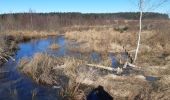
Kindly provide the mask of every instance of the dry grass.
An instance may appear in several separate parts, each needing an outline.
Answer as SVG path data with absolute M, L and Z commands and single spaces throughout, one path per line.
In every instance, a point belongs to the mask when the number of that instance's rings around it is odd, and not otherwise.
M 12 59 L 14 58 L 10 56 L 13 55 L 17 49 L 17 45 L 15 41 L 6 40 L 4 35 L 2 34 L 1 33 L 0 40 L 0 65 L 4 63 L 5 62 L 7 62 L 10 57 L 13 61 L 14 60 L 16 59 Z
M 113 28 L 109 28 L 107 29 L 108 28 L 101 30 L 92 29 L 84 31 L 75 31 L 67 32 L 65 33 L 65 37 L 69 39 L 75 40 L 79 43 L 81 44 L 79 49 L 82 51 L 82 50 L 85 51 L 85 50 L 101 52 L 107 52 L 112 51 L 117 52 L 121 52 L 123 45 L 124 47 L 124 42 L 131 38 L 129 37 L 128 36 L 129 32 L 121 33 L 116 31 L 115 32 Z M 132 41 L 130 41 L 128 42 L 125 43 L 127 44 L 131 44 Z M 127 40 L 124 39 L 124 38 L 128 38 Z M 127 37 L 123 37 L 125 36 L 125 33 Z M 112 45 L 116 45 L 116 47 L 114 46 Z
M 56 80 L 54 80 L 52 76 L 53 76 L 51 72 L 51 70 L 55 65 L 56 63 L 57 65 L 57 61 L 56 61 L 52 58 L 46 54 L 45 55 L 40 53 L 38 53 L 33 57 L 34 58 L 30 60 L 26 59 L 23 59 L 21 60 L 19 65 L 21 69 L 23 72 L 29 74 L 27 75 L 31 75 L 31 76 L 36 82 L 40 83 L 51 84 L 51 85 L 53 84 L 57 84 Z
M 81 60 L 77 60 L 73 58 L 58 58 L 52 57 L 46 54 L 38 53 L 37 54 L 36 53 L 32 59 L 24 58 L 20 61 L 19 65 L 21 70 L 25 73 L 32 76 L 31 77 L 37 82 L 40 83 L 52 84 L 56 84 L 57 82 L 56 75 L 61 76 L 62 74 L 62 72 L 71 79 L 74 79 L 76 77 L 75 74 L 76 73 L 75 70 L 79 65 L 83 63 L 83 61 Z
M 143 68 L 146 75 L 153 75 L 161 78 L 157 81 L 153 83 L 153 87 L 151 95 L 151 100 L 168 100 L 170 97 L 169 95 L 170 91 L 170 69 L 169 65 L 170 67 L 169 63 L 170 64 L 168 61 L 165 65 L 161 66 L 155 66 L 145 67 Z
M 140 99 L 149 99 L 149 92 L 151 88 L 147 82 L 143 80 L 134 78 L 135 77 L 126 77 L 122 79 L 123 78 L 115 78 L 115 79 L 111 76 L 107 76 L 102 79 L 100 79 L 95 83 L 98 83 L 104 86 L 105 88 L 112 96 L 118 98 L 116 99 L 125 98 L 123 99 L 128 98 L 129 100 Z
M 78 93 L 82 93 L 84 96 L 84 93 L 74 88 L 79 88 L 79 84 L 85 84 L 89 86 L 97 87 L 98 85 L 102 85 L 111 95 L 117 99 L 127 99 L 131 100 L 136 99 L 142 99 L 146 100 L 150 99 L 157 100 L 161 99 L 163 100 L 169 98 L 170 88 L 169 90 L 170 84 L 169 79 L 170 71 L 169 64 L 170 47 L 169 32 L 170 32 L 169 28 L 170 23 L 160 22 L 162 23 L 168 26 L 168 27 L 163 27 L 156 29 L 158 23 L 154 24 L 153 28 L 146 30 L 142 31 L 142 38 L 138 61 L 136 64 L 144 68 L 142 68 L 145 75 L 152 75 L 161 77 L 159 81 L 154 82 L 152 87 L 147 81 L 133 77 L 135 76 L 121 77 L 116 78 L 111 75 L 104 76 L 106 75 L 101 75 L 98 71 L 91 68 L 87 70 L 85 65 L 89 62 L 72 58 L 61 58 L 59 59 L 51 57 L 47 55 L 41 54 L 36 54 L 32 60 L 29 60 L 28 64 L 24 64 L 27 60 L 20 63 L 20 64 L 25 66 L 21 69 L 31 75 L 37 82 L 41 81 L 45 82 L 49 84 L 56 84 L 58 81 L 56 77 L 60 74 L 53 74 L 54 72 L 60 73 L 59 70 L 66 76 L 71 80 L 76 83 L 76 86 L 72 84 L 64 90 L 63 95 L 70 94 L 65 97 L 70 96 L 74 98 Z M 81 46 L 74 48 L 69 48 L 75 51 L 79 51 L 86 52 L 96 51 L 101 53 L 114 52 L 120 52 L 124 51 L 123 46 L 129 51 L 133 51 L 136 46 L 135 41 L 136 43 L 136 33 L 130 29 L 132 32 L 128 31 L 121 33 L 116 31 L 111 27 L 98 28 L 94 27 L 93 28 L 89 28 L 81 30 L 79 27 L 78 30 L 73 30 L 65 32 L 65 37 L 72 40 L 76 40 Z M 110 66 L 110 59 L 105 59 L 107 60 L 100 62 L 102 66 L 103 65 Z M 47 80 L 47 75 L 48 77 L 49 80 Z M 76 93 L 72 91 L 77 91 Z M 83 97 L 81 94 L 81 98 Z
M 25 41 L 36 38 L 45 38 L 49 36 L 55 36 L 59 34 L 58 32 L 54 32 L 44 31 L 31 31 L 21 30 L 19 31 L 7 31 L 4 33 L 8 33 L 9 36 L 13 36 L 17 41 Z
M 170 97 L 169 92 L 170 94 L 170 75 L 162 75 L 159 81 L 157 81 L 154 85 L 154 90 L 151 95 L 152 100 L 168 100 Z
M 0 32 L 0 35 L 3 36 L 5 36 L 8 40 L 8 38 L 14 40 L 12 41 L 20 42 L 29 41 L 27 40 L 38 38 L 45 38 L 51 36 L 55 36 L 59 35 L 59 32 L 57 31 L 36 31 L 22 30 L 5 30 L 7 31 Z
M 136 99 L 147 99 L 156 100 L 163 99 L 161 100 L 169 99 L 170 88 L 168 87 L 170 86 L 169 81 L 170 70 L 169 66 L 170 44 L 169 36 L 170 31 L 168 27 L 170 26 L 169 22 L 162 21 L 158 22 L 153 21 L 153 23 L 149 21 L 149 24 L 153 24 L 149 28 L 150 29 L 145 29 L 143 30 L 141 38 L 142 38 L 138 61 L 137 60 L 136 64 L 143 67 L 142 69 L 143 69 L 145 75 L 152 75 L 156 76 L 161 77 L 159 81 L 155 82 L 154 83 L 153 87 L 151 87 L 148 83 L 148 82 L 138 79 L 134 79 L 133 77 L 127 77 L 123 79 L 115 79 L 107 77 L 95 77 L 98 75 L 93 75 L 89 77 L 87 75 L 87 71 L 83 71 L 86 73 L 82 73 L 78 74 L 78 80 L 85 80 L 81 82 L 89 85 L 97 85 L 95 86 L 101 85 L 105 87 L 105 88 L 110 94 L 118 99 L 123 99 L 127 98 L 131 100 Z M 123 33 L 120 33 L 113 30 L 113 28 L 104 28 L 101 30 L 96 29 L 93 27 L 94 28 L 89 28 L 86 30 L 73 30 L 66 32 L 66 37 L 70 39 L 76 40 L 77 42 L 81 43 L 81 45 L 78 49 L 82 51 L 88 51 L 107 52 L 111 51 L 116 52 L 122 52 L 123 50 L 123 45 L 128 51 L 132 51 L 134 48 L 135 50 L 136 43 L 135 45 L 137 34 L 134 32 L 138 30 L 131 30 Z M 144 24 L 148 25 L 148 22 L 146 21 L 145 20 Z M 91 71 L 88 72 L 92 73 Z M 160 25 L 161 22 L 161 27 Z
M 140 64 L 147 62 L 151 64 L 149 65 L 158 65 L 162 66 L 162 65 L 166 64 L 165 58 L 169 55 L 170 55 L 170 38 L 169 40 L 170 32 L 170 28 L 169 30 L 170 25 L 170 21 L 166 21 L 168 20 L 164 21 L 154 21 L 149 23 L 154 25 L 151 26 L 154 28 L 152 28 L 150 33 L 144 33 L 142 34 L 142 38 L 143 38 L 141 43 L 146 46 L 144 47 L 146 48 L 142 48 L 144 49 L 143 52 L 142 51 L 140 55 L 139 53 Z M 150 49 L 150 50 L 147 49 L 151 48 Z
M 65 32 L 65 37 L 72 40 L 76 40 L 81 45 L 78 47 L 74 48 L 70 47 L 70 49 L 74 51 L 87 52 L 96 51 L 101 53 L 114 52 L 124 52 L 123 47 L 133 55 L 134 55 L 134 51 L 136 48 L 137 34 L 138 30 L 138 26 L 134 26 L 138 24 L 138 22 L 136 21 L 127 20 L 125 21 L 117 22 L 117 24 L 112 26 L 83 26 L 69 27 L 64 30 L 66 33 Z M 168 20 L 144 20 L 143 23 L 143 27 L 144 25 L 143 31 L 141 35 L 141 45 L 139 49 L 139 57 L 137 61 L 137 64 L 141 64 L 147 62 L 149 66 L 150 65 L 161 65 L 165 64 L 164 60 L 159 56 L 166 54 L 170 55 L 170 44 L 169 35 L 170 31 L 168 27 L 170 27 L 170 24 Z M 122 33 L 114 30 L 117 27 L 121 26 L 125 24 L 128 28 L 128 30 Z
M 60 46 L 58 44 L 54 43 L 50 45 L 49 48 L 53 50 L 57 50 Z
M 150 86 L 150 84 L 142 77 L 143 78 L 134 75 L 128 76 L 115 76 L 111 74 L 108 73 L 102 74 L 101 70 L 96 69 L 88 67 L 85 65 L 89 62 L 69 57 L 63 58 L 58 58 L 52 57 L 46 54 L 43 54 L 39 53 L 34 56 L 32 60 L 28 59 L 22 59 L 20 62 L 20 66 L 22 71 L 32 76 L 33 79 L 40 83 L 44 83 L 52 85 L 55 84 L 61 85 L 62 84 L 68 84 L 63 86 L 61 91 L 60 94 L 63 98 L 70 100 L 74 99 L 75 100 L 83 100 L 85 99 L 85 95 L 87 95 L 87 91 L 86 90 L 81 88 L 82 84 L 83 84 L 87 87 L 97 87 L 98 85 L 102 85 L 105 89 L 110 94 L 116 99 L 127 99 L 131 100 L 138 99 L 142 99 L 146 100 L 149 99 L 156 98 L 155 94 L 157 97 L 162 96 L 162 98 L 166 98 L 168 96 L 164 96 L 160 94 L 161 90 L 163 93 L 165 88 L 166 89 L 165 94 L 169 93 L 169 83 L 169 77 L 167 74 L 162 76 L 161 80 L 156 83 L 154 87 Z M 61 78 L 62 74 L 68 78 L 69 82 L 67 83 Z M 158 71 L 159 75 L 164 71 L 166 70 L 167 72 L 167 69 L 162 69 L 162 71 Z M 149 68 L 144 70 L 145 71 L 149 71 Z M 153 72 L 153 68 L 148 74 L 149 73 Z M 166 68 L 170 68 L 167 65 Z M 153 89 L 157 88 L 157 90 Z
M 61 99 L 66 100 L 86 100 L 86 96 L 84 91 L 81 89 L 80 88 L 80 84 L 75 82 L 69 82 L 69 85 L 61 89 L 59 96 L 61 96 Z
M 102 85 L 109 94 L 113 97 L 119 100 L 120 99 L 127 99 L 131 100 L 138 99 L 149 99 L 149 92 L 150 92 L 152 88 L 151 87 L 148 83 L 148 82 L 142 79 L 131 76 L 127 77 L 119 76 L 107 75 L 101 76 L 101 74 L 99 74 L 97 70 L 90 70 L 86 71 L 84 70 L 79 73 L 76 79 L 76 81 L 81 83 L 92 87 L 96 87 L 100 85 Z
M 30 31 L 22 30 L 18 31 L 12 30 L 10 31 L 1 31 L 0 34 L 0 65 L 7 61 L 8 61 L 9 58 L 13 58 L 10 56 L 12 55 L 16 52 L 14 51 L 19 47 L 17 46 L 18 42 L 20 42 L 27 41 L 31 39 L 38 38 L 45 38 L 49 36 L 54 36 L 59 35 L 59 32 L 57 32 L 51 31 L 53 32 L 47 31 Z
M 0 66 L 2 64 L 4 60 L 7 60 L 6 57 L 5 58 L 3 54 L 5 49 L 6 44 L 5 46 L 5 41 L 2 39 L 0 39 Z
M 136 45 L 136 39 L 137 35 L 136 32 L 132 31 L 126 31 L 123 33 L 119 32 L 114 30 L 114 27 L 108 27 L 102 26 L 104 27 L 99 26 L 101 27 L 96 27 L 90 28 L 87 30 L 78 30 L 80 31 L 74 30 L 68 31 L 65 33 L 65 37 L 72 40 L 76 40 L 77 42 L 81 44 L 80 47 L 74 48 L 70 48 L 74 51 L 87 51 L 108 52 L 122 52 L 124 51 L 123 47 L 125 47 L 126 50 L 130 51 L 135 49 Z M 142 42 L 145 41 L 155 35 L 155 32 L 153 31 L 147 30 L 142 32 Z M 143 43 L 140 49 L 140 52 L 151 51 L 152 48 L 148 48 L 151 46 L 145 42 L 144 45 Z
M 20 61 L 19 65 L 22 72 L 26 73 L 26 74 L 31 76 L 36 82 L 41 83 L 48 84 L 50 85 L 57 84 L 62 86 L 62 84 L 67 84 L 69 85 L 64 86 L 62 91 L 61 92 L 61 96 L 64 98 L 71 98 L 70 100 L 73 98 L 76 100 L 83 100 L 84 96 L 85 98 L 85 94 L 80 88 L 80 86 L 83 82 L 84 81 L 90 78 L 91 79 L 95 79 L 95 77 L 98 77 L 99 73 L 96 76 L 96 70 L 90 70 L 89 72 L 85 65 L 88 63 L 85 61 L 67 57 L 68 58 L 58 58 L 50 57 L 50 56 L 46 54 L 36 53 L 32 59 L 24 58 Z M 60 81 L 63 80 L 60 75 L 63 75 L 69 78 L 69 83 L 70 84 L 64 82 L 68 82 L 66 81 Z M 62 82 L 64 83 L 60 83 L 61 82 Z M 80 98 L 82 99 L 77 99 Z
M 80 84 L 78 83 L 74 83 L 76 82 L 75 80 L 77 76 L 77 72 L 76 71 L 77 67 L 78 67 L 84 63 L 84 61 L 72 58 L 58 58 L 50 57 L 49 55 L 45 54 L 38 53 L 34 55 L 33 59 L 24 58 L 20 61 L 19 66 L 22 72 L 28 75 L 29 75 L 38 83 L 52 85 L 61 85 L 62 89 L 60 92 L 60 97 L 61 95 L 62 99 L 75 100 L 85 100 L 85 95 L 83 90 L 79 89 Z M 64 78 L 62 77 L 67 77 L 70 79 Z M 66 82 L 69 80 L 69 83 Z M 67 85 L 64 85 L 65 84 Z

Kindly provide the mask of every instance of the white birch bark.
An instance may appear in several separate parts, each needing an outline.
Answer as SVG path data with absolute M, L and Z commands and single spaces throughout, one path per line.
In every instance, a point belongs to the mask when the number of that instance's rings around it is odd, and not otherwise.
M 141 36 L 142 28 L 142 22 L 143 10 L 143 6 L 144 0 L 140 0 L 139 3 L 140 16 L 139 23 L 139 28 L 138 37 L 137 46 L 135 54 L 134 62 L 134 64 L 137 59 L 139 49 L 140 45 Z

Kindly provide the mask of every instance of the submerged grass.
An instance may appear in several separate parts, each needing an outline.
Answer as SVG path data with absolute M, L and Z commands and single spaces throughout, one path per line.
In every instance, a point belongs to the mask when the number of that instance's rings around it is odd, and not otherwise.
M 60 46 L 56 43 L 51 44 L 49 47 L 51 50 L 57 50 Z

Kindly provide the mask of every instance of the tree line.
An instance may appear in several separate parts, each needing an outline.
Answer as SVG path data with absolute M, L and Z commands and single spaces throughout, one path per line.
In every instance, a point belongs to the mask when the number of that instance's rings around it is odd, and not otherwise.
M 19 13 L 1 14 L 0 17 L 0 30 L 17 30 L 21 29 L 38 30 L 56 30 L 62 27 L 67 27 L 75 25 L 109 25 L 115 22 L 113 21 L 116 20 L 138 20 L 140 14 L 138 12 L 134 12 L 116 13 L 72 13 L 74 12 L 66 13 L 38 13 L 30 12 L 28 13 Z M 149 12 L 145 12 L 143 18 L 144 19 L 153 19 L 157 20 L 162 19 L 169 19 L 169 18 L 167 14 L 155 13 Z

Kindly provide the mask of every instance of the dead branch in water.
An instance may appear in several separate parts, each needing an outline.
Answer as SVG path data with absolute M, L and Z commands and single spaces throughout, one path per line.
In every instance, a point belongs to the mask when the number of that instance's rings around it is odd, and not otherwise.
M 107 70 L 110 71 L 116 71 L 118 75 L 119 74 L 124 71 L 122 70 L 125 69 L 128 67 L 137 68 L 142 68 L 140 67 L 135 65 L 128 62 L 125 62 L 124 66 L 122 67 L 114 68 L 106 66 L 99 65 L 91 64 L 87 64 L 87 66 L 92 67 L 94 67 Z
M 99 68 L 111 71 L 116 71 L 116 69 L 114 68 L 109 67 L 100 65 L 90 64 L 86 64 L 88 65 L 86 66 Z
M 125 68 L 128 66 L 134 68 L 142 68 L 140 67 L 135 65 L 128 62 L 125 62 L 124 66 L 122 67 Z
M 0 55 L 0 60 L 6 60 L 4 61 L 8 62 L 8 58 L 12 59 L 12 61 L 15 61 L 15 59 L 11 56 L 7 54 L 4 52 L 3 53 L 4 50 L 0 48 L 0 52 L 1 50 Z

